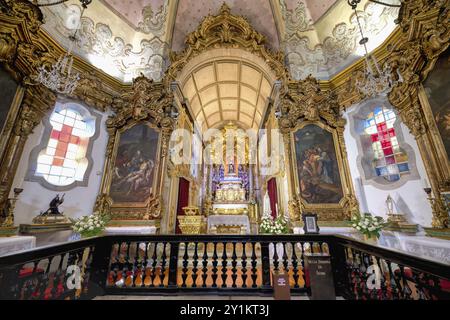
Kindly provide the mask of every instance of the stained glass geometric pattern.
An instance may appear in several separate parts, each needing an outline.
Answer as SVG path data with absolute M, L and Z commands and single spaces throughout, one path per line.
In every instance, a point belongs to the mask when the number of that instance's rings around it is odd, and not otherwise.
M 88 164 L 85 157 L 89 140 L 93 134 L 94 129 L 84 121 L 82 116 L 76 111 L 72 109 L 67 108 L 57 111 L 55 109 L 50 118 L 50 122 L 52 129 L 46 149 L 39 154 L 37 161 L 36 175 L 42 175 L 45 180 L 54 185 L 59 186 L 65 186 L 69 185 L 75 181 L 82 181 Z
M 370 135 L 374 157 L 373 163 L 375 172 L 377 176 L 380 176 L 391 182 L 398 181 L 403 174 L 409 173 L 408 156 L 400 149 L 394 126 L 396 116 L 394 112 L 383 107 L 376 107 L 368 116 L 365 121 L 364 129 L 366 134 Z

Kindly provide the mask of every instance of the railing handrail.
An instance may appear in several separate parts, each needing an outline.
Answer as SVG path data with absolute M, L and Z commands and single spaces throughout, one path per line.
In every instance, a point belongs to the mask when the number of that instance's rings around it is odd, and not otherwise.
M 380 256 L 385 260 L 395 263 L 410 266 L 417 270 L 429 273 L 443 278 L 450 279 L 450 265 L 429 259 L 412 255 L 394 248 L 389 248 L 372 245 L 352 238 L 339 235 L 335 235 L 339 243 L 364 252 L 370 254 Z
M 259 242 L 263 243 L 280 241 L 295 242 L 293 241 L 318 242 L 327 242 L 330 246 L 334 243 L 348 246 L 380 257 L 391 262 L 409 266 L 417 270 L 429 273 L 443 278 L 450 279 L 450 265 L 420 257 L 415 256 L 401 251 L 390 248 L 381 247 L 366 243 L 353 238 L 335 234 L 301 235 L 287 234 L 289 235 L 182 235 L 104 235 L 97 237 L 73 241 L 66 243 L 60 243 L 50 246 L 34 248 L 17 253 L 8 254 L 0 257 L 0 268 L 50 257 L 56 254 L 70 251 L 93 244 L 117 242 L 161 241 L 181 243 L 186 242 L 214 242 L 218 243 L 235 241 L 244 242 Z

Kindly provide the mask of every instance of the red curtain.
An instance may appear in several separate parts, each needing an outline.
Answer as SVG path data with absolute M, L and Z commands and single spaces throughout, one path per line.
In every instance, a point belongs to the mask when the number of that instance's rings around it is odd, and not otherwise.
M 277 189 L 276 178 L 271 178 L 268 182 L 267 188 L 270 201 L 270 208 L 272 213 L 272 217 L 275 218 L 277 217 L 278 212 L 276 212 L 276 205 L 278 201 L 277 193 Z
M 182 208 L 188 206 L 189 204 L 189 181 L 183 178 L 180 178 L 179 181 L 178 199 L 177 210 L 177 216 L 184 215 L 184 212 Z M 181 234 L 181 231 L 179 227 L 178 218 L 176 221 L 176 234 Z

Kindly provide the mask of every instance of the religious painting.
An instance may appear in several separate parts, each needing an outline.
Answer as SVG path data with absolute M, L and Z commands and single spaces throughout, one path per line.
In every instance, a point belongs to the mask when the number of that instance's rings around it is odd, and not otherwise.
M 437 61 L 433 70 L 428 76 L 426 80 L 423 84 L 435 123 L 442 139 L 448 159 L 450 159 L 450 79 L 450 49 L 448 49 Z
M 159 132 L 153 128 L 145 124 L 138 124 L 126 130 L 121 133 L 112 172 L 112 180 L 110 190 L 110 197 L 114 202 L 127 203 L 141 203 L 146 201 L 153 192 L 158 151 L 159 141 Z
M 298 192 L 303 200 L 310 204 L 338 204 L 343 197 L 342 186 L 334 141 L 332 133 L 321 127 L 314 124 L 309 124 L 294 132 L 294 137 L 295 157 L 297 168 L 297 174 L 299 187 Z
M 18 85 L 16 83 L 12 78 L 7 72 L 0 68 L 0 95 L 2 98 L 0 101 L 0 134 L 2 131 L 2 129 L 5 125 L 10 108 L 17 90 Z

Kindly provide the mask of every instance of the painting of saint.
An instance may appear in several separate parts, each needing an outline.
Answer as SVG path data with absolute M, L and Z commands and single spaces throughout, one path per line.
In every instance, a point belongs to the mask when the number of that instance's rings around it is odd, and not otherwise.
M 113 169 L 113 174 L 110 192 L 110 196 L 114 202 L 145 202 L 152 193 L 152 189 L 155 172 L 155 166 L 157 153 L 159 134 L 156 130 L 144 124 L 139 124 L 125 131 L 121 134 L 115 162 Z
M 342 187 L 332 134 L 319 126 L 313 125 L 308 125 L 294 133 L 294 140 L 298 179 L 300 187 L 300 195 L 308 204 L 339 203 L 343 196 Z
M 428 76 L 423 84 L 437 128 L 440 134 L 449 160 L 450 160 L 450 89 L 449 91 L 450 83 L 450 49 L 448 49 L 438 60 L 432 72 Z

